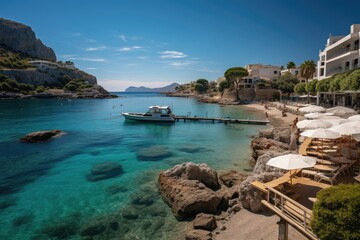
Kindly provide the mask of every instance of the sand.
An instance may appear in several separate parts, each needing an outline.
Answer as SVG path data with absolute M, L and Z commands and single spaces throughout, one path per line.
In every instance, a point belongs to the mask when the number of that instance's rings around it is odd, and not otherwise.
M 222 231 L 218 234 L 214 234 L 214 239 L 219 240 L 278 240 L 278 227 L 277 223 L 280 219 L 277 215 L 268 210 L 261 213 L 253 213 L 243 208 L 242 210 L 230 218 L 230 220 L 225 224 L 226 230 Z M 261 112 L 265 115 L 265 110 L 268 114 L 268 119 L 273 127 L 279 127 L 292 126 L 293 122 L 296 117 L 300 120 L 305 118 L 288 112 L 286 117 L 282 117 L 282 112 L 274 107 L 268 107 L 271 109 L 265 109 L 263 104 L 249 104 L 240 106 L 247 109 L 245 111 L 257 113 Z M 289 239 L 302 240 L 306 238 L 289 225 Z M 296 107 L 288 106 L 295 109 L 296 111 Z
M 246 105 L 241 105 L 241 107 L 247 109 L 248 112 L 262 112 L 265 119 L 265 112 L 269 113 L 268 114 L 268 120 L 270 121 L 270 125 L 274 126 L 275 127 L 283 127 L 292 126 L 294 120 L 297 116 L 299 121 L 304 119 L 304 117 L 302 116 L 296 115 L 289 112 L 286 112 L 287 116 L 282 118 L 282 114 L 281 110 L 280 110 L 275 107 L 268 107 L 270 108 L 265 110 L 264 105 L 258 104 L 250 104 Z M 296 107 L 292 106 L 287 106 L 288 108 L 292 108 L 296 110 Z

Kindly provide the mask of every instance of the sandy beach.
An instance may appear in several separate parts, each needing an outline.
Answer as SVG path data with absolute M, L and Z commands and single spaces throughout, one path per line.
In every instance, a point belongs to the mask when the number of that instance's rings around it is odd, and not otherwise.
M 304 117 L 302 116 L 293 114 L 289 112 L 286 112 L 287 116 L 283 117 L 281 111 L 275 107 L 270 106 L 268 109 L 264 109 L 264 105 L 253 103 L 254 104 L 242 105 L 241 106 L 241 107 L 247 109 L 248 112 L 262 112 L 265 119 L 266 115 L 265 112 L 267 112 L 268 116 L 268 120 L 270 121 L 270 125 L 274 127 L 285 127 L 292 126 L 294 120 L 297 116 L 299 121 L 304 119 Z M 287 106 L 288 108 L 292 108 L 296 111 L 296 107 L 292 106 Z
M 274 240 L 278 239 L 278 227 L 277 223 L 280 219 L 277 215 L 268 210 L 266 210 L 261 213 L 253 213 L 248 210 L 243 208 L 238 213 L 231 217 L 229 221 L 225 224 L 226 230 L 214 235 L 214 239 L 219 240 Z M 257 113 L 262 112 L 265 118 L 265 112 L 268 112 L 268 120 L 270 121 L 270 125 L 276 127 L 285 127 L 292 126 L 293 122 L 296 117 L 300 120 L 305 118 L 288 112 L 286 117 L 282 117 L 282 112 L 275 107 L 269 107 L 269 109 L 265 109 L 263 104 L 255 104 L 241 105 L 242 108 L 246 108 L 248 112 L 255 112 Z M 301 240 L 306 238 L 289 225 L 289 239 Z M 297 108 L 290 106 L 286 106 L 288 107 Z

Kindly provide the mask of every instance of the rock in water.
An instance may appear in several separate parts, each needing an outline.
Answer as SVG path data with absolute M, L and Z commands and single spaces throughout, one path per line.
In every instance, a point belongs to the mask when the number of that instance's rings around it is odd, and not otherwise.
M 55 136 L 63 132 L 60 130 L 52 130 L 50 131 L 40 131 L 26 134 L 24 137 L 20 138 L 20 141 L 25 142 L 31 143 L 48 141 L 49 140 Z
M 196 164 L 189 162 L 181 165 L 177 165 L 171 169 L 159 174 L 158 185 L 160 192 L 163 198 L 171 208 L 175 216 L 179 218 L 190 218 L 199 213 L 217 213 L 222 207 L 226 207 L 228 199 L 226 197 L 226 192 L 221 189 L 219 191 L 220 186 L 216 172 L 205 164 Z
M 90 174 L 86 176 L 87 180 L 90 181 L 97 181 L 109 178 L 115 177 L 123 173 L 123 170 L 121 165 L 117 163 L 111 162 L 107 162 L 105 163 L 101 163 L 96 165 L 92 167 L 91 172 Z
M 140 149 L 137 153 L 137 158 L 142 161 L 154 161 L 161 160 L 165 158 L 169 157 L 172 155 L 170 151 L 165 147 L 161 146 L 151 146 L 153 147 L 144 148 Z

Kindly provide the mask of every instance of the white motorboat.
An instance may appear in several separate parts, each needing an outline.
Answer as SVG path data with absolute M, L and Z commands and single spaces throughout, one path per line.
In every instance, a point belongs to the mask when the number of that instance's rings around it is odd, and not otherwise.
M 128 120 L 144 121 L 153 122 L 174 122 L 175 120 L 175 116 L 172 112 L 170 106 L 150 106 L 148 111 L 145 113 L 122 113 L 123 116 Z

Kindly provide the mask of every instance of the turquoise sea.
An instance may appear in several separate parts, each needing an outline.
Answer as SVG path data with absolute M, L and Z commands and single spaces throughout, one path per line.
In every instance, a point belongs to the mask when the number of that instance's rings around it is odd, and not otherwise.
M 91 230 L 98 235 L 92 239 L 182 239 L 188 225 L 187 221 L 179 222 L 174 218 L 169 207 L 164 203 L 157 191 L 156 182 L 159 171 L 168 169 L 177 164 L 189 161 L 199 163 L 204 162 L 219 171 L 233 169 L 244 171 L 250 168 L 250 136 L 256 135 L 263 126 L 178 122 L 171 124 L 152 124 L 125 121 L 120 112 L 145 112 L 150 105 L 171 105 L 175 114 L 219 117 L 250 118 L 260 118 L 245 111 L 239 106 L 223 106 L 202 103 L 190 98 L 172 98 L 153 93 L 139 94 L 117 93 L 123 97 L 115 99 L 94 99 L 60 100 L 56 99 L 0 100 L 0 239 L 82 239 L 80 232 L 86 226 L 94 226 Z M 122 174 L 104 180 L 90 181 L 88 177 L 94 165 L 108 162 L 121 164 L 123 170 Z M 19 138 L 30 131 L 61 129 L 65 134 L 49 142 L 29 144 L 20 142 Z M 165 157 L 153 159 L 139 156 L 139 150 L 153 146 L 167 153 Z

